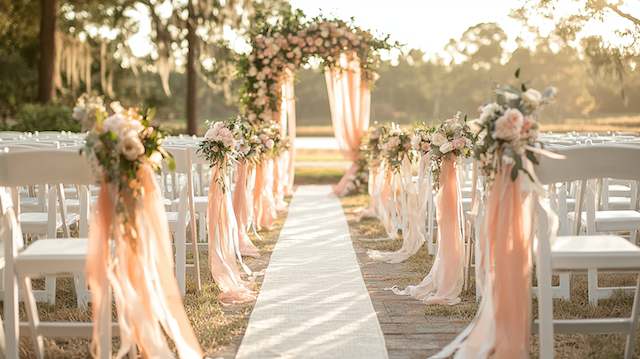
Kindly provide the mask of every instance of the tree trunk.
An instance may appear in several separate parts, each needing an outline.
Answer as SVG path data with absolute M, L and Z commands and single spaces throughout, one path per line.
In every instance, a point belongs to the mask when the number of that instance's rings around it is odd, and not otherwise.
M 40 0 L 41 8 L 40 30 L 39 37 L 40 56 L 39 63 L 39 77 L 38 98 L 41 103 L 49 103 L 55 95 L 54 82 L 54 74 L 55 52 L 56 45 L 55 40 L 56 18 L 56 0 Z
M 187 37 L 188 44 L 187 67 L 187 93 L 186 102 L 187 130 L 188 134 L 192 135 L 197 133 L 197 116 L 196 112 L 197 102 L 197 76 L 196 72 L 197 48 L 196 21 L 193 4 L 193 0 L 189 0 L 188 5 L 189 16 L 188 14 L 187 28 L 188 32 Z

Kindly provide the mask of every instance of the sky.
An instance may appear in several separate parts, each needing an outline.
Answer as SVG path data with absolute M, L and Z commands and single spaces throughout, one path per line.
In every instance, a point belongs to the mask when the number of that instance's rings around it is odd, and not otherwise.
M 509 17 L 511 7 L 518 5 L 518 1 L 506 0 L 390 0 L 290 0 L 293 6 L 303 10 L 309 17 L 321 14 L 347 19 L 354 17 L 357 25 L 381 34 L 390 34 L 392 38 L 412 48 L 419 48 L 426 52 L 427 57 L 442 51 L 451 38 L 459 38 L 465 30 L 474 25 L 483 22 L 497 22 L 510 36 L 511 40 L 524 33 L 521 24 Z
M 526 43 L 530 42 L 533 38 L 520 22 L 508 16 L 512 9 L 522 4 L 522 0 L 356 0 L 290 0 L 293 7 L 301 9 L 310 17 L 322 14 L 329 17 L 337 17 L 347 20 L 354 16 L 357 25 L 380 35 L 390 34 L 392 40 L 398 41 L 408 48 L 415 48 L 423 50 L 428 58 L 442 57 L 447 59 L 448 55 L 443 50 L 450 39 L 457 39 L 471 26 L 484 22 L 495 22 L 508 34 L 507 50 L 514 50 L 516 46 L 515 40 L 519 37 Z M 143 57 L 154 51 L 149 37 L 151 26 L 148 10 L 143 6 L 139 6 L 128 15 L 139 22 L 139 32 L 127 40 L 135 56 Z M 585 28 L 584 35 L 599 34 L 603 35 L 613 44 L 621 39 L 613 30 L 617 28 L 626 29 L 629 25 L 626 20 L 616 16 L 607 16 L 603 22 L 597 21 Z M 579 4 L 573 1 L 560 2 L 555 14 L 573 13 Z M 237 51 L 248 51 L 246 41 L 231 34 L 227 39 Z M 546 34 L 552 30 L 551 22 L 536 22 L 541 34 Z M 166 0 L 160 4 L 159 12 L 162 17 L 165 12 L 170 15 L 171 9 L 170 1 Z M 624 10 L 634 13 L 629 2 L 623 6 Z

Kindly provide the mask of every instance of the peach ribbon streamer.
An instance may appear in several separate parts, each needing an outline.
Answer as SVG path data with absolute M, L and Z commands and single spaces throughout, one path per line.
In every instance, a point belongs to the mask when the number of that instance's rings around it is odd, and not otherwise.
M 287 204 L 284 199 L 285 195 L 285 188 L 288 181 L 287 177 L 288 175 L 288 171 L 286 166 L 286 162 L 288 154 L 287 152 L 283 152 L 280 156 L 275 158 L 273 161 L 274 174 L 273 179 L 273 193 L 274 197 L 275 207 L 277 211 L 282 211 L 286 210 Z
M 180 358 L 202 358 L 203 354 L 185 312 L 174 271 L 173 252 L 165 210 L 152 169 L 146 164 L 139 169 L 137 176 L 143 191 L 138 202 L 130 198 L 128 204 L 131 217 L 128 223 L 123 223 L 117 215 L 114 200 L 115 188 L 102 182 L 96 209 L 93 216 L 89 234 L 89 244 L 86 268 L 87 280 L 91 289 L 93 325 L 92 355 L 101 356 L 106 349 L 99 345 L 103 326 L 111 324 L 111 305 L 109 290 L 112 290 L 117 309 L 121 344 L 116 357 L 122 359 L 136 344 L 144 357 L 157 358 L 167 358 L 175 356 L 165 339 L 165 335 L 172 339 Z
M 277 215 L 273 193 L 273 159 L 265 159 L 256 166 L 256 177 L 254 191 L 254 216 L 255 226 L 258 230 L 263 229 L 271 229 L 276 219 Z
M 409 286 L 402 291 L 395 287 L 391 288 L 397 295 L 409 295 L 423 301 L 427 304 L 438 304 L 453 305 L 460 302 L 459 296 L 462 290 L 463 281 L 464 255 L 463 231 L 460 194 L 455 164 L 455 157 L 447 156 L 442 161 L 440 177 L 440 189 L 436 199 L 437 206 L 438 242 L 438 248 L 434 263 L 428 275 L 417 286 Z
M 233 205 L 238 231 L 238 240 L 241 254 L 243 255 L 257 258 L 261 255 L 258 250 L 251 240 L 248 234 L 252 219 L 252 194 L 248 189 L 248 183 L 250 179 L 251 165 L 245 160 L 238 162 L 236 169 L 236 180 L 233 195 Z
M 359 59 L 354 55 L 340 54 L 340 69 L 326 69 L 325 74 L 333 128 L 338 145 L 346 160 L 357 161 L 361 141 L 369 125 L 370 113 L 371 92 L 368 83 L 362 79 Z M 353 181 L 353 175 L 358 171 L 355 162 L 334 188 L 334 192 L 339 196 L 347 193 L 347 188 Z
M 432 358 L 447 358 L 455 354 L 455 358 L 529 358 L 529 350 L 531 303 L 531 259 L 530 252 L 533 217 L 531 212 L 533 197 L 530 193 L 521 191 L 521 175 L 515 182 L 510 179 L 511 166 L 505 166 L 499 172 L 489 192 L 482 230 L 480 248 L 488 250 L 482 256 L 481 268 L 485 271 L 482 300 L 479 310 L 471 324 L 451 343 Z
M 380 198 L 378 206 L 378 216 L 388 236 L 394 240 L 397 236 L 397 228 L 395 225 L 394 216 L 395 206 L 394 204 L 393 171 L 386 163 L 382 169 L 381 167 L 381 181 Z
M 224 304 L 243 303 L 255 300 L 256 294 L 249 288 L 250 284 L 242 279 L 238 261 L 244 271 L 251 275 L 250 270 L 245 266 L 240 255 L 238 239 L 238 230 L 229 189 L 230 183 L 228 175 L 215 165 L 212 170 L 208 196 L 208 207 L 209 255 L 212 277 L 219 287 L 221 291 L 218 299 Z

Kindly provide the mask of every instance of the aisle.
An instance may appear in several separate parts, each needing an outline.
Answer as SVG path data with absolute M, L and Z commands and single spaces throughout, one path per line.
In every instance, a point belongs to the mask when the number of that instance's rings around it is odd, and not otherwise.
M 350 238 L 348 226 L 339 200 L 333 195 L 329 186 L 300 186 L 296 192 L 291 203 L 288 216 L 272 255 L 258 299 L 236 358 L 242 359 L 257 358 L 387 358 L 384 338 L 361 274 Z

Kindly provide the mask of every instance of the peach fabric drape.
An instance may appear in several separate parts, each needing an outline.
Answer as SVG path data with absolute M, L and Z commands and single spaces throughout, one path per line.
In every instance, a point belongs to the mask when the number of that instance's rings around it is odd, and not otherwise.
M 488 194 L 484 225 L 479 239 L 481 248 L 486 248 L 489 253 L 482 253 L 483 262 L 481 266 L 485 273 L 482 300 L 478 313 L 470 325 L 451 343 L 432 358 L 447 358 L 455 354 L 455 358 L 528 358 L 529 350 L 531 303 L 530 283 L 531 259 L 530 254 L 532 222 L 531 203 L 533 195 L 521 191 L 521 175 L 515 182 L 510 179 L 511 166 L 505 166 L 498 174 Z
M 89 235 L 89 244 L 86 268 L 87 280 L 91 290 L 93 325 L 93 355 L 100 356 L 107 348 L 100 347 L 101 328 L 111 324 L 111 302 L 108 290 L 112 290 L 117 310 L 121 344 L 117 355 L 118 359 L 125 356 L 135 344 L 146 358 L 173 358 L 173 351 L 165 341 L 166 337 L 172 338 L 180 358 L 202 358 L 203 354 L 185 312 L 174 271 L 173 252 L 166 215 L 161 195 L 150 166 L 144 164 L 139 170 L 137 176 L 143 193 L 137 200 L 125 198 L 129 219 L 126 223 L 116 213 L 114 198 L 117 194 L 111 185 L 102 182 L 96 209 L 93 215 Z
M 340 58 L 340 69 L 327 69 L 325 74 L 333 128 L 336 140 L 341 151 L 346 159 L 354 162 L 334 188 L 334 192 L 340 196 L 346 194 L 358 169 L 356 163 L 362 138 L 369 127 L 371 94 L 368 81 L 363 80 L 359 60 L 353 55 L 349 56 L 342 54 Z
M 415 254 L 422 246 L 425 241 L 426 231 L 426 196 L 424 192 L 426 191 L 427 166 L 424 156 L 420 160 L 418 181 L 414 183 L 411 163 L 408 157 L 404 157 L 400 173 L 401 187 L 401 192 L 398 199 L 401 208 L 400 215 L 403 241 L 402 246 L 399 250 L 390 252 L 388 251 L 368 250 L 368 255 L 372 259 L 389 263 L 401 263 Z
M 250 284 L 241 279 L 241 271 L 238 265 L 239 260 L 245 272 L 251 272 L 241 263 L 242 258 L 239 254 L 238 231 L 231 198 L 229 176 L 217 166 L 213 166 L 212 170 L 208 196 L 208 207 L 209 255 L 212 277 L 219 287 L 221 291 L 219 298 L 223 304 L 243 303 L 256 299 L 255 293 L 250 288 Z
M 263 160 L 257 165 L 256 170 L 254 193 L 254 220 L 255 226 L 258 230 L 263 229 L 271 229 L 277 217 L 277 213 L 273 191 L 274 181 L 273 177 L 274 173 L 273 166 L 274 159 L 268 158 Z
M 294 75 L 290 70 L 286 70 L 283 74 L 280 83 L 280 98 L 278 111 L 274 113 L 274 121 L 280 125 L 280 131 L 281 137 L 289 142 L 289 149 L 281 153 L 278 157 L 274 159 L 274 199 L 278 210 L 284 210 L 286 206 L 284 199 L 285 195 L 291 195 L 293 192 L 293 187 L 295 170 L 294 166 L 295 154 L 295 135 L 296 130 L 294 80 Z
M 251 165 L 246 160 L 238 161 L 236 168 L 236 178 L 235 187 L 233 193 L 233 206 L 238 229 L 238 240 L 241 254 L 247 256 L 258 258 L 260 255 L 258 250 L 252 242 L 248 234 L 251 223 L 252 209 L 253 204 L 252 197 L 252 193 L 249 189 L 248 183 L 250 179 L 251 169 Z
M 453 305 L 460 302 L 459 296 L 462 290 L 464 261 L 464 252 L 462 216 L 460 194 L 455 163 L 456 159 L 452 156 L 446 156 L 442 162 L 440 176 L 440 188 L 436 200 L 437 205 L 438 247 L 434 263 L 429 273 L 419 285 L 409 286 L 403 290 L 392 288 L 395 293 L 401 295 L 410 295 L 428 304 L 440 304 Z

